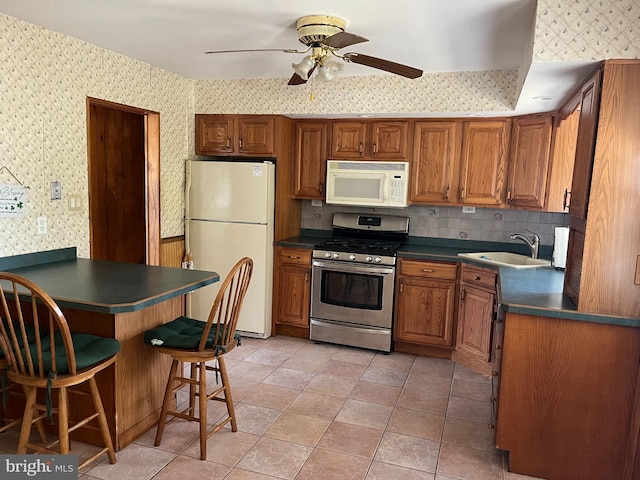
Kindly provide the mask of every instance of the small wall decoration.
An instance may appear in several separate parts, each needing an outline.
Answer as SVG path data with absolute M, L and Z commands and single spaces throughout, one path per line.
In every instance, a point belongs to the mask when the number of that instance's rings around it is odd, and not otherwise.
M 27 189 L 28 188 L 20 185 L 0 184 L 0 217 L 24 217 L 25 213 L 26 195 Z

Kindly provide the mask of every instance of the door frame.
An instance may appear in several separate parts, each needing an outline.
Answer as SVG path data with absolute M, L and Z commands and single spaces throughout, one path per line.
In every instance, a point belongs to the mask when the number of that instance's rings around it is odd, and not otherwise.
M 91 226 L 91 202 L 92 198 L 91 183 L 91 171 L 92 159 L 96 153 L 92 151 L 91 132 L 91 106 L 95 105 L 112 109 L 140 114 L 144 116 L 145 132 L 145 200 L 146 252 L 146 265 L 160 265 L 160 134 L 160 113 L 153 111 L 108 101 L 87 96 L 86 105 L 88 170 L 89 190 L 90 253 L 93 259 L 93 230 Z

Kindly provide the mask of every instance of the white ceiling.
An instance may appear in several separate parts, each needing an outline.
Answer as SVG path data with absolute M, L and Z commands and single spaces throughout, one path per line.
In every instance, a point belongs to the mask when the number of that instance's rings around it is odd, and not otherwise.
M 0 0 L 1 12 L 191 78 L 212 79 L 289 78 L 293 73 L 291 63 L 300 61 L 304 55 L 279 52 L 234 53 L 205 55 L 205 51 L 213 50 L 265 48 L 288 49 L 305 49 L 297 39 L 295 23 L 300 16 L 316 14 L 335 15 L 348 21 L 346 31 L 366 37 L 371 41 L 342 49 L 340 53 L 355 52 L 374 56 L 422 69 L 426 73 L 516 69 L 522 60 L 535 13 L 536 0 L 324 0 L 315 4 L 298 0 Z M 516 113 L 554 110 L 591 69 L 590 65 L 583 63 L 536 65 L 528 75 Z M 346 76 L 387 74 L 378 70 L 354 64 L 345 64 L 342 74 Z M 532 101 L 535 96 L 553 96 L 548 102 Z

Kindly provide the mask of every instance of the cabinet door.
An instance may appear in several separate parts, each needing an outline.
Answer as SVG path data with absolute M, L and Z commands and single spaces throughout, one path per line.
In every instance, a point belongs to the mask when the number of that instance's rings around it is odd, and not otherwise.
M 196 139 L 196 144 L 195 148 L 196 154 L 209 155 L 234 153 L 235 139 L 235 116 L 229 115 L 220 115 L 196 114 L 196 123 L 195 127 Z
M 581 95 L 576 95 L 558 114 L 555 121 L 553 140 L 553 148 L 545 206 L 545 211 L 566 213 L 568 208 L 569 192 L 571 191 L 580 114 L 580 103 Z
M 466 204 L 489 205 L 498 205 L 504 203 L 505 180 L 509 140 L 509 120 L 502 121 L 487 121 L 465 122 L 464 126 L 459 193 L 459 202 Z
M 277 294 L 278 302 L 278 307 L 276 323 L 308 328 L 309 324 L 310 294 L 310 282 L 311 268 L 284 264 L 279 266 L 278 281 L 278 290 Z
M 553 122 L 553 116 L 542 116 L 526 117 L 514 119 L 511 134 L 510 164 L 507 191 L 507 201 L 510 205 L 538 209 L 542 209 L 544 205 L 550 156 L 551 138 Z
M 461 124 L 457 122 L 446 122 L 426 121 L 428 122 L 415 122 L 413 154 L 411 165 L 412 175 L 411 199 L 412 203 L 440 204 L 455 201 L 455 189 L 457 185 L 457 171 L 459 164 L 461 133 Z
M 244 154 L 256 154 L 273 155 L 275 152 L 275 118 L 270 116 L 240 116 L 238 119 L 238 152 Z
M 405 121 L 397 122 L 377 122 L 371 124 L 371 138 L 370 145 L 367 145 L 373 159 L 396 160 L 406 160 L 408 157 L 408 132 L 409 123 Z
M 458 319 L 458 330 L 456 350 L 461 351 L 476 359 L 479 365 L 489 368 L 490 354 L 491 332 L 495 294 L 470 286 L 463 285 L 461 290 Z
M 295 150 L 294 154 L 295 174 L 294 194 L 295 198 L 325 199 L 325 189 L 327 138 L 327 122 L 297 122 L 295 128 Z
M 431 281 L 401 277 L 398 282 L 398 288 L 394 334 L 394 340 L 429 345 L 452 347 L 453 343 L 453 320 L 455 289 L 455 282 Z
M 594 152 L 600 99 L 600 87 L 601 71 L 598 71 L 583 87 L 576 151 L 575 161 L 569 208 L 569 214 L 574 218 L 586 219 Z
M 366 128 L 367 124 L 363 122 L 332 122 L 330 157 L 340 159 L 357 159 L 365 157 Z

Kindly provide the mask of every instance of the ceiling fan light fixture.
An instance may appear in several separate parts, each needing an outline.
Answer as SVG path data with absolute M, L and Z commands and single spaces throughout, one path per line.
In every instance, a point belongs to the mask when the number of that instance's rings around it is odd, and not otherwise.
M 325 82 L 331 81 L 340 75 L 343 69 L 343 63 L 330 58 L 329 59 L 325 59 L 319 67 L 318 72 L 315 77 L 318 81 Z
M 309 73 L 312 70 L 316 63 L 314 58 L 311 56 L 306 56 L 297 64 L 293 63 L 292 65 L 294 72 L 307 81 Z

